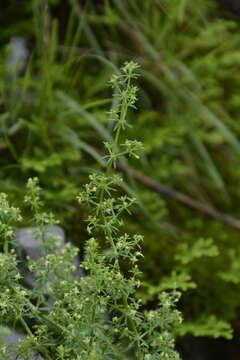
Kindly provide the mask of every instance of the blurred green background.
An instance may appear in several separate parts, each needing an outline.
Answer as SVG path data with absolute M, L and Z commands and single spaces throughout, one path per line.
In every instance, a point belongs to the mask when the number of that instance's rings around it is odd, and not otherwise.
M 86 238 L 84 211 L 75 206 L 75 197 L 90 172 L 102 170 L 100 155 L 103 140 L 111 139 L 112 125 L 108 118 L 108 110 L 116 104 L 107 83 L 110 77 L 125 61 L 133 60 L 142 65 L 138 82 L 139 92 L 138 109 L 128 115 L 133 126 L 128 131 L 127 138 L 142 140 L 145 150 L 138 170 L 150 178 L 180 191 L 208 207 L 216 208 L 220 212 L 239 218 L 240 190 L 240 75 L 240 24 L 237 14 L 239 10 L 234 1 L 221 3 L 213 0 L 201 0 L 194 2 L 190 0 L 95 0 L 90 1 L 26 0 L 1 3 L 0 21 L 0 191 L 7 192 L 16 203 L 21 203 L 27 177 L 38 176 L 45 193 L 47 204 L 58 216 L 70 239 L 81 248 Z M 139 199 L 139 206 L 134 209 L 134 216 L 126 220 L 125 227 L 130 232 L 138 232 L 144 235 L 144 258 L 141 264 L 144 287 L 139 294 L 147 306 L 155 304 L 159 291 L 176 288 L 182 291 L 180 307 L 185 321 L 179 331 L 179 347 L 187 352 L 189 343 L 206 350 L 206 359 L 213 358 L 212 349 L 223 345 L 227 352 L 226 359 L 238 359 L 240 342 L 240 231 L 235 228 L 184 205 L 173 197 L 161 195 L 148 188 L 143 181 L 137 181 L 127 170 L 122 188 Z M 126 159 L 126 167 L 135 167 L 134 161 Z M 217 343 L 209 339 L 220 338 Z M 228 14 L 228 9 L 236 12 Z

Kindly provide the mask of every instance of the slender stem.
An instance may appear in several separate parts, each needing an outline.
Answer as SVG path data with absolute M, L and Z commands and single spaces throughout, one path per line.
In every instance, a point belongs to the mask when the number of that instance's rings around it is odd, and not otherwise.
M 25 329 L 28 335 L 33 336 L 33 334 L 31 330 L 24 319 L 21 317 L 20 320 L 21 323 Z
M 124 152 L 118 154 L 118 145 L 120 137 L 121 129 L 123 129 L 125 120 L 127 114 L 128 106 L 129 106 L 127 100 L 123 96 L 120 109 L 120 113 L 118 121 L 116 128 L 116 132 L 115 137 L 113 143 L 113 154 L 110 153 L 110 158 L 106 168 L 106 176 L 109 177 L 113 168 L 114 162 L 116 161 L 116 157 L 120 157 Z M 120 267 L 118 254 L 117 249 L 115 245 L 112 233 L 107 226 L 107 219 L 103 210 L 101 208 L 100 215 L 103 222 L 103 225 L 105 236 L 109 241 L 111 247 L 114 252 L 115 258 L 115 264 L 120 272 Z M 127 317 L 135 336 L 135 340 L 137 344 L 137 356 L 138 360 L 143 360 L 143 355 L 141 350 L 141 346 L 136 325 L 132 318 L 128 315 Z M 104 200 L 105 195 L 106 191 L 104 187 L 100 190 L 99 199 L 100 205 Z M 128 301 L 127 295 L 123 293 L 123 302 L 126 309 L 130 308 Z M 93 324 L 95 320 L 95 307 L 92 314 L 91 324 Z M 127 81 L 126 88 L 127 86 L 127 92 L 130 88 L 130 76 Z M 91 350 L 92 342 L 91 340 L 91 344 L 89 348 L 89 352 Z
M 95 294 L 93 302 L 93 309 L 91 318 L 91 322 L 90 326 L 91 330 L 90 342 L 88 346 L 88 355 L 92 354 L 91 353 L 93 341 L 94 340 L 93 337 L 93 330 L 92 328 L 95 323 L 96 315 L 96 307 L 97 299 L 97 295 Z
M 9 250 L 9 243 L 7 239 L 5 239 L 4 246 L 4 253 L 8 254 Z
M 32 337 L 33 335 L 34 337 L 34 335 L 24 319 L 21 316 L 20 321 L 21 323 L 25 329 L 28 335 Z M 46 349 L 44 352 L 44 354 L 46 358 L 46 359 L 51 360 L 51 359 L 47 353 Z
M 136 338 L 137 346 L 137 350 L 138 360 L 142 360 L 143 358 L 141 348 L 140 342 L 139 341 L 138 332 L 134 322 L 131 318 L 132 317 L 128 317 L 129 319 L 130 324 L 135 334 Z M 127 309 L 128 308 L 129 308 L 128 300 L 126 294 L 125 294 L 123 298 L 124 303 Z

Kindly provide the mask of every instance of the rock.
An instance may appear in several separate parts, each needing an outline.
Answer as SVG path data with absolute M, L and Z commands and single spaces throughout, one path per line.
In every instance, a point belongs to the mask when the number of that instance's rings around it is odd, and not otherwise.
M 45 250 L 41 238 L 37 235 L 38 227 L 24 227 L 26 228 L 21 228 L 16 231 L 16 248 L 18 256 L 23 260 L 20 266 L 20 270 L 24 276 L 25 281 L 28 286 L 33 287 L 35 283 L 35 279 L 32 273 L 29 272 L 26 265 L 24 260 L 27 256 L 34 260 L 36 260 L 45 255 Z M 46 227 L 45 236 L 46 240 L 50 240 L 54 236 L 58 236 L 60 240 L 61 247 L 63 247 L 66 239 L 64 230 L 60 226 L 55 225 Z
M 19 73 L 25 67 L 29 53 L 29 52 L 26 45 L 26 41 L 23 37 L 15 36 L 10 39 L 10 47 L 11 53 L 8 59 L 7 60 L 6 66 L 9 72 L 10 71 L 11 71 Z
M 9 344 L 14 345 L 12 346 L 17 347 L 18 343 L 18 341 L 25 338 L 25 336 L 24 335 L 19 333 L 15 331 L 10 329 L 6 329 L 8 333 L 4 338 L 5 341 Z
M 34 260 L 36 260 L 46 255 L 46 252 L 43 246 L 42 241 L 37 234 L 38 228 L 34 227 L 27 227 L 16 230 L 16 248 L 18 256 L 23 259 L 27 256 Z M 46 226 L 45 239 L 47 240 L 51 240 L 51 238 L 57 236 L 60 240 L 60 250 L 67 243 L 66 238 L 65 231 L 60 226 L 56 225 Z M 21 271 L 24 275 L 25 280 L 28 286 L 33 287 L 35 281 L 34 277 L 27 269 L 23 260 L 21 266 Z M 77 269 L 76 273 L 76 277 L 83 276 L 83 272 L 79 265 L 80 265 L 79 258 L 76 256 L 73 262 Z
M 17 332 L 14 330 L 7 328 L 6 329 L 5 327 L 4 332 L 7 332 L 7 335 L 4 335 L 3 337 L 6 344 L 12 345 L 13 353 L 13 355 L 17 356 L 16 358 L 19 360 L 24 360 L 18 356 L 17 355 L 17 348 L 19 340 L 22 340 L 26 338 L 26 336 Z M 43 359 L 40 355 L 36 354 L 29 360 L 43 360 Z
M 37 227 L 27 227 L 25 228 L 21 228 L 16 231 L 16 239 L 17 247 L 19 254 L 23 255 L 24 252 L 26 256 L 28 256 L 32 259 L 37 259 L 45 255 L 45 252 L 43 247 L 42 240 L 36 235 L 37 231 Z M 48 241 L 52 237 L 58 236 L 61 243 L 61 247 L 63 247 L 66 241 L 65 231 L 59 226 L 54 225 L 46 227 L 45 237 Z

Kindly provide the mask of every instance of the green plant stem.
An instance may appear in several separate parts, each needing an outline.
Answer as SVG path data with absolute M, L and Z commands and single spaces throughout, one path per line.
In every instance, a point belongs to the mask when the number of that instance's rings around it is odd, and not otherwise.
M 21 316 L 20 321 L 20 322 L 23 326 L 27 333 L 30 337 L 33 337 L 34 335 L 29 327 L 23 318 Z M 48 355 L 45 349 L 44 354 L 46 358 L 46 359 L 51 360 L 52 360 Z
M 134 322 L 133 321 L 129 315 L 129 321 L 132 328 L 135 334 L 137 345 L 137 350 L 138 360 L 142 360 L 143 359 L 143 355 L 141 350 L 141 346 L 139 340 L 138 332 Z M 126 295 L 125 294 L 123 300 L 125 305 L 128 310 L 129 307 L 128 300 Z
M 23 318 L 21 316 L 20 321 L 21 323 L 29 336 L 33 336 L 33 334 L 31 330 Z

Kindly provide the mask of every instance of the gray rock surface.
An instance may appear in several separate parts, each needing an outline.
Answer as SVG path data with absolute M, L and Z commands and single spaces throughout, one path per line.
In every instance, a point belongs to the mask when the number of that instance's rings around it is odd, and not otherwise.
M 26 227 L 16 230 L 16 242 L 19 253 L 23 252 L 28 256 L 33 259 L 37 259 L 45 255 L 45 252 L 43 246 L 42 241 L 37 234 L 37 227 Z M 52 237 L 58 236 L 61 243 L 61 247 L 63 247 L 66 241 L 65 231 L 59 226 L 57 225 L 54 225 L 46 227 L 45 237 L 48 241 Z
M 23 259 L 27 256 L 34 260 L 36 260 L 43 256 L 47 255 L 42 242 L 42 241 L 38 234 L 38 228 L 34 227 L 24 227 L 26 228 L 21 228 L 16 231 L 16 248 L 18 256 Z M 51 238 L 58 237 L 60 241 L 60 248 L 64 247 L 67 241 L 64 229 L 57 225 L 46 226 L 45 239 L 51 243 Z M 24 261 L 21 270 L 24 274 L 25 281 L 30 287 L 34 287 L 34 282 L 35 280 L 33 275 L 27 271 L 26 267 L 24 267 Z M 80 263 L 78 257 L 75 257 L 73 262 L 77 269 L 76 276 L 84 276 L 82 269 L 79 267 Z
M 11 53 L 7 61 L 6 65 L 8 70 L 14 71 L 17 72 L 21 71 L 25 65 L 28 57 L 29 52 L 26 45 L 26 41 L 23 37 L 15 36 L 10 39 L 10 45 Z
M 15 331 L 16 330 L 8 329 L 9 330 L 9 334 L 5 336 L 4 335 L 4 339 L 7 344 L 12 345 L 13 348 L 17 349 L 18 344 L 19 340 L 26 338 L 26 336 Z M 36 354 L 29 360 L 43 360 L 43 359 L 40 355 Z M 18 357 L 17 358 L 18 360 L 22 360 L 22 358 Z M 16 351 L 14 349 L 13 351 L 13 356 L 15 352 Z M 17 354 L 16 355 L 17 357 Z

